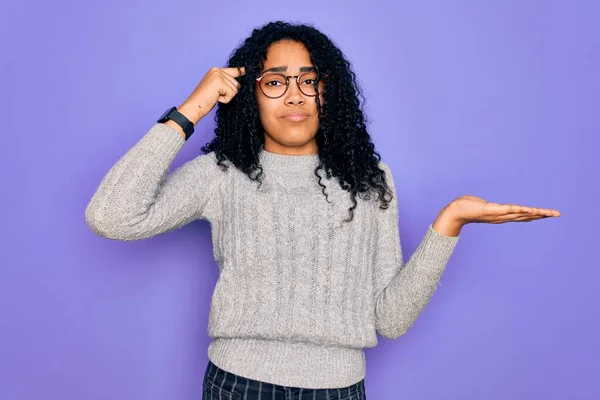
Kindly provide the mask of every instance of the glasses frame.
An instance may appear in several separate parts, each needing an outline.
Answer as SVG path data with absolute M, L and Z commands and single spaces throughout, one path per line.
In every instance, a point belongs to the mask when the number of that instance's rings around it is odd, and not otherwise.
M 287 92 L 289 88 L 290 84 L 289 82 L 290 78 L 295 78 L 296 83 L 299 90 L 303 95 L 310 97 L 315 97 L 316 93 L 312 95 L 306 93 L 302 91 L 300 84 L 300 78 L 306 74 L 316 72 L 317 74 L 317 79 L 315 83 L 315 87 L 321 80 L 325 81 L 329 76 L 328 74 L 321 74 L 318 70 L 314 70 L 305 72 L 299 75 L 285 75 L 279 72 L 268 71 L 262 74 L 262 75 L 255 79 L 262 93 L 267 97 L 271 99 L 277 99 L 283 97 Z M 286 87 L 284 91 L 281 95 L 274 97 L 267 95 L 264 91 L 262 87 L 261 82 L 263 78 L 270 75 L 279 75 L 284 77 L 286 81 Z

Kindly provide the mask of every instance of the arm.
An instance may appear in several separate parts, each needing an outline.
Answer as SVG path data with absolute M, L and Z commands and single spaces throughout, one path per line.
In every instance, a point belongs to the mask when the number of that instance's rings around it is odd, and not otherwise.
M 189 161 L 167 176 L 168 168 L 186 141 L 178 130 L 166 124 L 157 123 L 127 152 L 123 155 L 104 177 L 85 210 L 86 222 L 95 233 L 106 238 L 125 241 L 144 239 L 182 226 L 196 219 L 206 218 L 210 213 L 212 193 L 223 173 L 216 164 L 216 160 L 211 154 L 201 155 Z
M 185 142 L 184 131 L 171 121 L 155 124 L 138 143 L 125 154 L 109 171 L 101 182 L 85 211 L 87 223 L 94 232 L 107 238 L 127 241 L 147 238 L 182 226 L 198 218 L 218 218 L 218 201 L 211 201 L 212 193 L 223 179 L 224 173 L 217 165 L 214 152 L 199 156 L 167 175 L 168 168 Z M 195 126 L 218 102 L 229 103 L 238 92 L 241 85 L 236 79 L 245 74 L 245 67 L 214 68 L 207 72 L 191 94 L 178 108 Z
M 387 210 L 378 209 L 378 234 L 376 247 L 374 276 L 376 307 L 376 330 L 384 337 L 391 339 L 396 339 L 405 333 L 428 303 L 436 288 L 442 273 L 459 239 L 457 236 L 446 236 L 437 231 L 430 225 L 424 237 L 408 262 L 404 265 L 399 233 L 398 218 L 398 205 L 393 177 L 387 164 L 381 162 L 380 166 L 386 173 L 386 180 L 394 196 Z M 435 226 L 445 226 L 445 224 L 435 223 Z

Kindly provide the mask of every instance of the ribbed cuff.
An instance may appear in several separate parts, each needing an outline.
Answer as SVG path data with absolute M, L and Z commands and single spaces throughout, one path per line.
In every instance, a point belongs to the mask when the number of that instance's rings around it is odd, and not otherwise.
M 156 123 L 141 140 L 141 147 L 144 151 L 148 151 L 161 157 L 166 157 L 169 159 L 173 159 L 185 143 L 185 140 L 177 130 L 163 123 Z
M 443 235 L 437 231 L 433 228 L 432 224 L 430 224 L 426 233 L 425 238 L 427 243 L 434 246 L 438 249 L 443 253 L 451 253 L 454 249 L 460 238 L 460 236 L 449 236 Z
M 447 236 L 441 234 L 434 229 L 430 224 L 427 231 L 419 245 L 411 257 L 410 264 L 418 265 L 421 273 L 433 273 L 439 276 L 445 268 L 459 240 L 459 237 Z

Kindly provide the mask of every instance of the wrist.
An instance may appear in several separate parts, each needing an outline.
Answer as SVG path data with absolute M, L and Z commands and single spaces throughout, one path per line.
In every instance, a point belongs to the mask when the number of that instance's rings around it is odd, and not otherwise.
M 442 235 L 452 237 L 460 236 L 459 235 L 464 225 L 460 220 L 448 206 L 439 213 L 436 219 L 432 225 L 432 228 Z
M 199 122 L 199 121 L 204 115 L 200 113 L 198 107 L 188 103 L 183 102 L 179 107 L 178 105 L 177 110 L 182 114 L 195 125 Z

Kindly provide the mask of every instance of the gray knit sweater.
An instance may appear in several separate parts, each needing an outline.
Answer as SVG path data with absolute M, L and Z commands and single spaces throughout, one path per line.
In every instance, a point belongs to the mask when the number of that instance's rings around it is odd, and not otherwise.
M 336 178 L 329 179 L 321 172 L 330 203 L 326 199 L 314 173 L 319 155 L 288 156 L 261 151 L 259 157 L 265 176 L 261 187 L 232 165 L 225 172 L 218 166 L 214 152 L 197 156 L 172 172 L 168 169 L 185 142 L 176 130 L 166 124 L 155 124 L 106 174 L 86 209 L 86 221 L 93 231 L 106 238 L 125 241 L 144 239 L 172 230 L 198 219 L 205 219 L 210 223 L 215 260 L 220 272 L 212 297 L 208 327 L 211 342 L 208 348 L 209 360 L 225 370 L 248 378 L 285 386 L 309 388 L 332 388 L 350 386 L 366 376 L 364 348 L 377 346 L 377 333 L 392 340 L 404 334 L 428 302 L 458 241 L 458 237 L 444 236 L 429 226 L 420 244 L 408 262 L 404 265 L 399 235 L 397 202 L 395 196 L 387 210 L 379 209 L 379 201 L 359 199 L 352 223 L 343 223 L 351 203 L 349 193 L 341 188 Z M 388 184 L 395 194 L 394 181 L 388 165 L 381 161 Z

